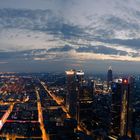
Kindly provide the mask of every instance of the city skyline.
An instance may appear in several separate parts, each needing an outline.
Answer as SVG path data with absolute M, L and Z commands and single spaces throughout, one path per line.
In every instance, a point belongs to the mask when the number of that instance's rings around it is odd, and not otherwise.
M 0 0 L 0 65 L 1 63 L 0 71 L 27 72 L 63 71 L 64 70 L 73 68 L 82 69 L 89 72 L 105 72 L 107 68 L 111 65 L 115 71 L 133 73 L 139 73 L 140 63 L 139 44 L 140 46 L 140 28 L 139 24 L 140 20 L 140 12 L 139 8 L 140 4 L 138 0 L 131 1 L 131 0 L 124 1 L 118 0 L 110 1 L 112 0 L 86 0 L 88 1 L 81 0 L 73 1 L 63 0 L 26 0 L 22 1 L 16 0 Z
M 140 0 L 0 0 L 0 140 L 85 140 L 140 140 L 140 48 Z
M 139 75 L 130 76 L 122 75 L 115 76 L 110 65 L 105 77 L 103 74 L 85 74 L 85 72 L 81 70 L 69 70 L 65 71 L 65 74 L 61 73 L 11 73 L 1 72 L 0 75 L 0 113 L 1 117 L 0 122 L 0 137 L 3 139 L 27 139 L 50 140 L 95 140 L 101 139 L 104 140 L 139 140 L 140 136 L 139 130 L 140 128 L 139 99 L 140 87 L 140 79 Z

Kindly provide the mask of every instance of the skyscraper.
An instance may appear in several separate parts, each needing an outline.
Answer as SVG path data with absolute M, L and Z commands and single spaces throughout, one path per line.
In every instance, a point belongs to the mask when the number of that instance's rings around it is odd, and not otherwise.
M 113 135 L 114 137 L 131 136 L 131 130 L 130 123 L 132 106 L 131 105 L 131 99 L 130 97 L 132 93 L 131 91 L 132 89 L 132 81 L 128 78 L 125 78 L 121 79 L 115 79 L 113 83 L 112 84 L 112 97 L 111 114 L 111 126 L 110 131 L 112 136 Z
M 108 88 L 109 88 L 113 79 L 113 75 L 111 66 L 110 66 L 107 73 L 107 82 Z
M 84 72 L 81 70 L 77 71 L 76 72 L 76 78 L 80 86 L 81 85 L 82 86 L 84 79 Z
M 66 82 L 67 80 L 67 90 L 66 101 L 66 105 L 68 109 L 69 112 L 73 118 L 76 118 L 77 106 L 77 98 L 76 83 L 76 71 L 74 70 L 68 70 L 70 71 L 66 71 L 66 75 L 67 79 Z
M 94 83 L 91 83 L 91 86 L 88 81 L 85 81 L 84 76 L 84 72 L 82 70 L 78 71 L 72 70 L 68 70 L 70 71 L 66 71 L 67 83 L 67 92 L 66 101 L 66 105 L 68 109 L 68 110 L 72 117 L 76 119 L 78 123 L 80 122 L 81 118 L 80 119 L 81 114 L 83 114 L 89 110 L 91 111 L 92 107 L 93 95 L 94 90 L 92 86 L 94 86 Z
M 80 119 L 80 100 L 83 95 L 83 88 L 84 76 L 84 72 L 81 70 L 80 70 L 76 72 L 76 76 L 77 86 L 77 109 L 76 118 L 79 125 Z

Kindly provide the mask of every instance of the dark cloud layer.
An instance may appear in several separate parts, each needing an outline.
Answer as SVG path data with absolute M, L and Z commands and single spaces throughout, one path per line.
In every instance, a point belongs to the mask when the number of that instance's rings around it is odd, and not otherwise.
M 107 46 L 89 46 L 87 47 L 80 47 L 77 49 L 75 50 L 78 52 L 91 52 L 96 53 L 99 54 L 97 53 L 101 54 L 116 55 L 127 55 L 128 53 L 127 52 L 114 49 L 106 47 Z
M 27 2 L 22 2 L 24 6 L 20 5 L 20 9 L 15 3 L 15 7 L 10 1 L 9 5 L 7 2 L 7 8 L 5 8 L 6 2 L 0 2 L 4 6 L 0 6 L 0 36 L 3 31 L 7 31 L 9 29 L 14 29 L 22 31 L 26 31 L 38 34 L 39 33 L 43 33 L 42 38 L 38 35 L 39 36 L 33 39 L 39 39 L 43 42 L 45 40 L 44 46 L 45 49 L 39 49 L 43 47 L 38 46 L 38 49 L 31 49 L 36 47 L 28 48 L 24 49 L 25 44 L 18 41 L 19 34 L 14 35 L 9 37 L 8 40 L 5 36 L 5 45 L 1 39 L 0 46 L 2 49 L 0 52 L 0 62 L 8 62 L 6 63 L 1 63 L 3 66 L 2 70 L 10 68 L 13 72 L 16 68 L 20 71 L 24 70 L 31 71 L 39 71 L 39 67 L 41 71 L 57 69 L 61 69 L 68 68 L 72 66 L 83 66 L 84 69 L 88 68 L 92 69 L 90 64 L 94 65 L 100 63 L 104 66 L 109 65 L 115 63 L 116 67 L 118 64 L 122 65 L 122 61 L 118 62 L 118 58 L 124 56 L 132 58 L 136 58 L 140 57 L 139 51 L 140 49 L 140 38 L 139 34 L 140 30 L 140 26 L 138 21 L 140 17 L 140 12 L 133 6 L 131 14 L 132 18 L 127 15 L 125 11 L 130 10 L 124 5 L 125 1 L 121 4 L 123 5 L 120 9 L 126 8 L 124 9 L 122 14 L 118 14 L 118 9 L 113 9 L 112 13 L 106 9 L 107 13 L 101 9 L 109 6 L 103 1 L 95 1 L 99 4 L 99 7 L 90 8 L 90 3 L 93 4 L 92 0 L 87 0 L 87 3 L 83 0 L 77 2 L 65 0 L 57 0 L 57 2 L 54 0 L 47 2 L 47 6 L 37 8 L 37 3 L 41 4 L 45 3 L 45 0 L 40 1 L 36 0 L 34 2 L 33 8 L 29 8 L 34 0 L 30 0 L 28 8 L 24 8 L 28 2 L 25 0 Z M 112 56 L 110 61 L 105 60 L 105 61 L 93 59 L 92 54 L 98 54 L 106 56 Z M 8 49 L 13 45 L 9 42 L 10 38 L 17 46 L 17 50 Z M 85 57 L 80 58 L 77 54 L 83 55 L 87 54 L 88 59 L 84 60 Z M 32 34 L 27 33 L 26 36 L 29 40 L 32 38 Z M 51 35 L 54 37 L 50 39 L 45 38 L 45 35 Z M 56 40 L 57 44 L 47 45 L 52 41 Z M 126 68 L 121 69 L 127 69 L 129 64 L 125 58 Z M 3 50 L 8 43 L 8 46 L 5 52 Z M 88 14 L 82 10 L 85 9 L 88 11 Z M 101 13 L 96 12 L 99 8 Z M 125 34 L 124 39 L 121 32 Z M 88 58 L 88 54 L 90 55 L 92 59 Z M 111 3 L 116 5 L 116 1 Z M 134 50 L 129 52 L 128 49 Z M 116 48 L 121 46 L 121 49 Z M 81 7 L 79 7 L 81 3 L 82 3 Z M 120 2 L 118 2 L 120 7 Z M 77 9 L 79 8 L 79 12 Z M 22 50 L 19 46 L 21 46 Z M 90 61 L 94 60 L 94 62 Z M 31 66 L 29 69 L 29 65 Z M 99 69 L 104 67 L 100 67 Z
M 124 39 L 126 40 L 120 39 L 98 39 L 99 41 L 112 44 L 125 45 L 127 47 L 131 47 L 131 48 L 139 50 L 140 48 L 140 38 L 136 38 L 138 39 Z

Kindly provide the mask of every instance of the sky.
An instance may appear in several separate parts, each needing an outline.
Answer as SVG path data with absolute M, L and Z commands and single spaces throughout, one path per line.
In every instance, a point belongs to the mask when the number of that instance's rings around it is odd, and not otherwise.
M 140 12 L 139 8 L 140 4 L 140 0 L 74 0 L 0 0 L 0 67 L 0 71 L 29 72 L 65 71 L 67 69 L 82 69 L 89 72 L 106 72 L 110 64 L 115 72 L 139 72 L 140 66 Z

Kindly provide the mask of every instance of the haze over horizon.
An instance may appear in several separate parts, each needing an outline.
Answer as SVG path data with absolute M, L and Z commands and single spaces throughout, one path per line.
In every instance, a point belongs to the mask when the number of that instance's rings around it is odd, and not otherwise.
M 140 4 L 140 0 L 112 0 L 65 0 L 0 0 L 0 67 L 0 71 L 29 72 L 62 71 L 73 68 L 82 69 L 89 72 L 94 71 L 105 72 L 111 64 L 114 71 L 123 72 L 139 72 L 140 66 L 140 9 L 139 11 Z

